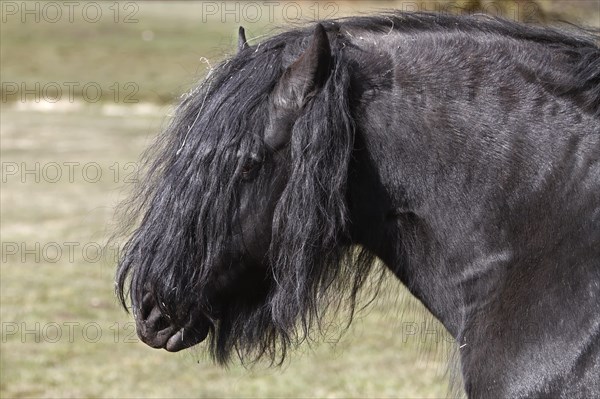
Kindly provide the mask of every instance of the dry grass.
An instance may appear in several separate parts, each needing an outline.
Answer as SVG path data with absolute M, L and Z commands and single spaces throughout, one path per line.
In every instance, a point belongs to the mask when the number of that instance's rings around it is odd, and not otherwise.
M 5 106 L 1 116 L 3 181 L 1 194 L 2 256 L 0 287 L 2 295 L 1 311 L 2 337 L 0 393 L 2 397 L 385 397 L 438 397 L 446 395 L 446 351 L 449 345 L 441 327 L 392 279 L 384 295 L 355 321 L 349 332 L 338 343 L 302 347 L 283 369 L 270 370 L 260 366 L 248 371 L 234 364 L 228 371 L 213 366 L 204 355 L 202 348 L 176 355 L 154 350 L 136 341 L 131 319 L 117 305 L 113 291 L 114 264 L 111 255 L 96 261 L 93 243 L 104 244 L 109 230 L 114 204 L 120 199 L 123 175 L 115 182 L 112 165 L 135 160 L 147 141 L 165 123 L 160 115 L 131 117 L 103 115 L 100 107 L 89 107 L 75 113 L 60 114 L 15 110 Z M 77 162 L 71 183 L 65 165 L 60 181 L 50 182 L 54 177 L 47 165 Z M 87 182 L 96 175 L 83 176 L 83 166 L 91 163 L 99 164 L 103 174 L 99 182 Z M 40 171 L 21 176 L 22 165 L 33 170 L 38 162 Z M 20 166 L 17 175 L 8 174 L 7 164 Z M 69 259 L 69 246 L 73 247 L 73 258 Z M 14 243 L 21 248 L 12 255 Z M 336 336 L 334 323 L 330 339 Z M 431 332 L 424 332 L 424 321 Z M 87 243 L 87 257 L 82 250 Z

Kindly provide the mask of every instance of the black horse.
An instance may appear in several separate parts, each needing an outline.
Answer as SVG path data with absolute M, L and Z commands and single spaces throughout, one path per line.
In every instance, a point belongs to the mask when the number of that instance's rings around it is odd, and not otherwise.
M 184 98 L 171 124 L 148 155 L 148 170 L 129 204 L 124 223 L 135 226 L 123 251 L 117 274 L 117 289 L 124 306 L 129 296 L 141 340 L 153 347 L 177 352 L 209 338 L 210 350 L 217 362 L 225 363 L 235 351 L 242 360 L 282 360 L 288 350 L 319 330 L 326 310 L 354 309 L 356 293 L 363 286 L 376 259 L 380 259 L 441 322 L 458 342 L 465 390 L 471 397 L 600 397 L 600 52 L 596 37 L 579 31 L 568 33 L 486 17 L 395 13 L 327 21 L 285 32 L 250 47 L 240 29 L 239 52 L 213 69 L 204 82 Z

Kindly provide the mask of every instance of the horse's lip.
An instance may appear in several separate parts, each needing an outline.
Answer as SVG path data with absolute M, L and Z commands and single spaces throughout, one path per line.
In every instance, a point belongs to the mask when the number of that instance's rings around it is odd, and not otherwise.
M 171 324 L 160 329 L 156 329 L 164 318 L 158 307 L 154 307 L 144 320 L 136 319 L 137 331 L 138 335 L 142 342 L 153 348 L 160 349 L 166 349 L 167 351 L 174 352 L 188 348 L 201 342 L 207 337 L 212 321 L 202 313 L 198 313 L 188 320 L 183 326 Z
M 164 349 L 170 352 L 176 352 L 188 348 L 204 341 L 208 335 L 210 322 L 206 317 L 201 317 L 201 320 L 192 323 L 178 330 L 168 338 L 164 345 Z

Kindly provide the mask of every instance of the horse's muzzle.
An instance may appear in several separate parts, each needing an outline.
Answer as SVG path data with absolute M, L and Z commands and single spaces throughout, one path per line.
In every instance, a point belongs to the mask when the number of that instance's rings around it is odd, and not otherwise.
M 163 348 L 171 352 L 176 352 L 188 348 L 201 342 L 205 339 L 208 334 L 211 322 L 203 314 L 198 314 L 190 315 L 188 322 L 181 326 L 173 324 L 161 311 L 150 293 L 146 293 L 143 299 L 140 313 L 135 315 L 137 333 L 141 341 L 154 348 Z

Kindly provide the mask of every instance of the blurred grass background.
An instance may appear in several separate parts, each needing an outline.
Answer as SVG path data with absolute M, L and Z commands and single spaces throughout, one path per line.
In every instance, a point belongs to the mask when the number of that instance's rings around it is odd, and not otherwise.
M 251 43 L 276 31 L 276 27 L 295 22 L 298 9 L 305 21 L 329 15 L 340 16 L 386 8 L 438 11 L 483 10 L 513 19 L 543 22 L 559 19 L 599 27 L 599 1 L 467 1 L 325 2 L 278 2 L 271 10 L 259 1 L 258 16 L 240 2 L 142 2 L 98 3 L 102 14 L 97 23 L 92 9 L 83 15 L 84 3 L 75 2 L 73 19 L 60 1 L 62 17 L 51 23 L 56 16 L 46 2 L 1 2 L 0 49 L 1 110 L 0 117 L 2 177 L 0 197 L 2 260 L 0 267 L 0 320 L 2 327 L 0 358 L 0 397 L 445 397 L 448 393 L 447 365 L 453 349 L 445 330 L 393 279 L 389 279 L 377 301 L 360 314 L 348 332 L 337 342 L 334 323 L 329 343 L 301 348 L 282 369 L 268 369 L 260 364 L 250 371 L 234 364 L 227 370 L 213 366 L 200 348 L 177 354 L 154 350 L 136 341 L 131 318 L 118 307 L 113 293 L 114 249 L 96 253 L 111 232 L 114 206 L 122 199 L 140 153 L 167 122 L 172 103 L 206 73 L 207 68 L 235 50 L 237 26 L 244 25 Z M 80 90 L 89 83 L 101 88 L 101 96 L 91 96 Z M 68 98 L 68 84 L 73 88 L 73 99 Z

